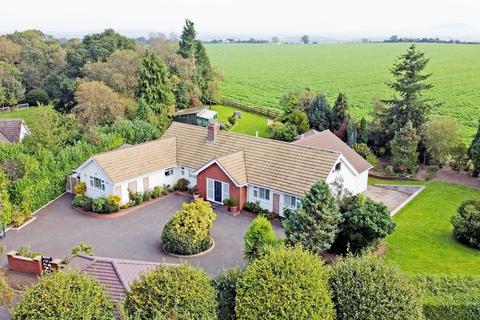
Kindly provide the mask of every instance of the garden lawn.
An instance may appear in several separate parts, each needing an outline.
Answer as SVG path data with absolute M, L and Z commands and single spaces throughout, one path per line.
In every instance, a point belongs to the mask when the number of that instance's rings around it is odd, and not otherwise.
M 41 111 L 42 108 L 52 108 L 52 106 L 43 106 L 41 107 L 34 107 L 17 111 L 7 112 L 1 112 L 0 115 L 0 119 L 17 119 L 19 118 L 24 120 L 27 125 L 27 126 L 36 121 L 37 121 L 37 116 Z
M 474 249 L 458 243 L 452 236 L 452 228 L 450 221 L 460 203 L 465 200 L 480 197 L 479 191 L 459 185 L 442 182 L 434 181 L 420 184 L 425 184 L 425 190 L 421 193 L 395 216 L 394 220 L 397 224 L 395 232 L 387 238 L 388 249 L 386 255 L 387 260 L 396 264 L 404 271 L 408 273 L 445 274 L 463 274 L 480 276 L 480 250 Z M 412 182 L 385 181 L 371 178 L 368 183 L 412 184 Z
M 237 120 L 236 124 L 232 127 L 231 131 L 233 132 L 242 133 L 255 136 L 257 130 L 260 137 L 267 137 L 267 127 L 268 129 L 267 117 L 246 111 L 223 105 L 214 105 L 211 109 L 218 112 L 217 116 L 219 121 L 228 123 L 228 118 L 232 116 L 235 111 L 240 111 L 242 115 L 242 118 Z

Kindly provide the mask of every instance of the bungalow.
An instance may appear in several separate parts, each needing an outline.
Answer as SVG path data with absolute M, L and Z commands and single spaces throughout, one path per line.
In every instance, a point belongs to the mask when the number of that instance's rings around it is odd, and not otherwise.
M 77 181 L 84 181 L 87 186 L 87 196 L 94 198 L 103 197 L 114 194 L 120 196 L 122 204 L 129 201 L 129 191 L 142 193 L 155 187 L 175 183 L 181 178 L 189 179 L 191 186 L 197 186 L 201 197 L 215 203 L 220 203 L 227 198 L 236 198 L 241 209 L 245 203 L 258 201 L 262 207 L 282 216 L 284 208 L 293 208 L 298 206 L 301 198 L 315 182 L 321 179 L 333 184 L 342 176 L 344 181 L 343 187 L 354 193 L 365 191 L 367 182 L 358 172 L 348 158 L 340 152 L 233 133 L 219 130 L 219 124 L 210 124 L 207 128 L 173 122 L 160 139 L 129 147 L 99 154 L 92 157 L 76 169 L 71 185 Z
M 30 134 L 30 131 L 25 123 L 22 119 L 0 119 L 0 143 L 10 143 L 21 142 L 24 138 L 26 136 Z

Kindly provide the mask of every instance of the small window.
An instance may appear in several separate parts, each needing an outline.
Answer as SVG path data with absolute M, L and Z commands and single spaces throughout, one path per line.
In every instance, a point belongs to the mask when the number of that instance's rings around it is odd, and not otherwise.
M 90 186 L 96 189 L 103 191 L 105 191 L 105 181 L 101 179 L 96 177 L 90 176 Z
M 341 169 L 341 162 L 340 162 L 336 164 L 335 167 L 335 171 L 340 171 Z
M 184 176 L 185 174 L 185 167 L 181 167 L 181 175 Z
M 195 173 L 194 175 L 195 170 L 191 169 L 188 169 L 189 177 L 190 178 L 196 178 Z
M 300 198 L 295 196 L 285 194 L 284 197 L 284 206 L 292 209 L 296 209 L 300 208 L 301 202 Z
M 165 176 L 172 176 L 173 174 L 173 168 L 168 168 L 170 169 L 166 169 L 165 172 Z
M 270 190 L 268 189 L 263 188 L 259 187 L 254 187 L 253 193 L 254 197 L 259 199 L 266 200 L 270 200 Z

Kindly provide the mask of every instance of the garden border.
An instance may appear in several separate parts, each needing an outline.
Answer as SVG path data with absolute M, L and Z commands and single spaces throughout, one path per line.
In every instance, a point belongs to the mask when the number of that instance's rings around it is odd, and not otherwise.
M 166 199 L 174 195 L 178 195 L 187 197 L 193 199 L 192 195 L 188 193 L 179 191 L 175 191 L 165 195 L 163 195 L 155 199 L 152 199 L 143 203 L 139 205 L 124 209 L 114 213 L 97 213 L 90 211 L 86 211 L 78 207 L 73 206 L 73 203 L 71 206 L 74 210 L 87 216 L 92 218 L 108 220 L 109 219 L 113 219 L 127 215 L 140 209 L 156 203 Z
M 211 245 L 207 250 L 200 252 L 196 254 L 190 255 L 180 255 L 169 252 L 165 249 L 165 245 L 162 241 L 161 247 L 163 252 L 168 255 L 173 257 L 180 258 L 191 258 L 200 257 L 205 255 L 211 252 L 215 247 L 215 239 L 214 241 L 213 237 L 210 237 L 212 245 L 211 243 Z

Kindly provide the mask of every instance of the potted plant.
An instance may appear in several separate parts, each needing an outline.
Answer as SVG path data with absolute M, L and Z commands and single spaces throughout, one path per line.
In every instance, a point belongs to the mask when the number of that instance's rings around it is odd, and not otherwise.
M 238 203 L 236 199 L 234 198 L 230 198 L 229 200 L 230 210 L 232 213 L 236 213 L 238 210 Z
M 199 194 L 198 188 L 195 185 L 191 190 L 193 197 L 194 200 L 197 200 L 198 199 L 200 195 Z
M 228 211 L 231 204 L 231 199 L 229 198 L 227 198 L 223 200 L 224 210 L 227 211 Z

